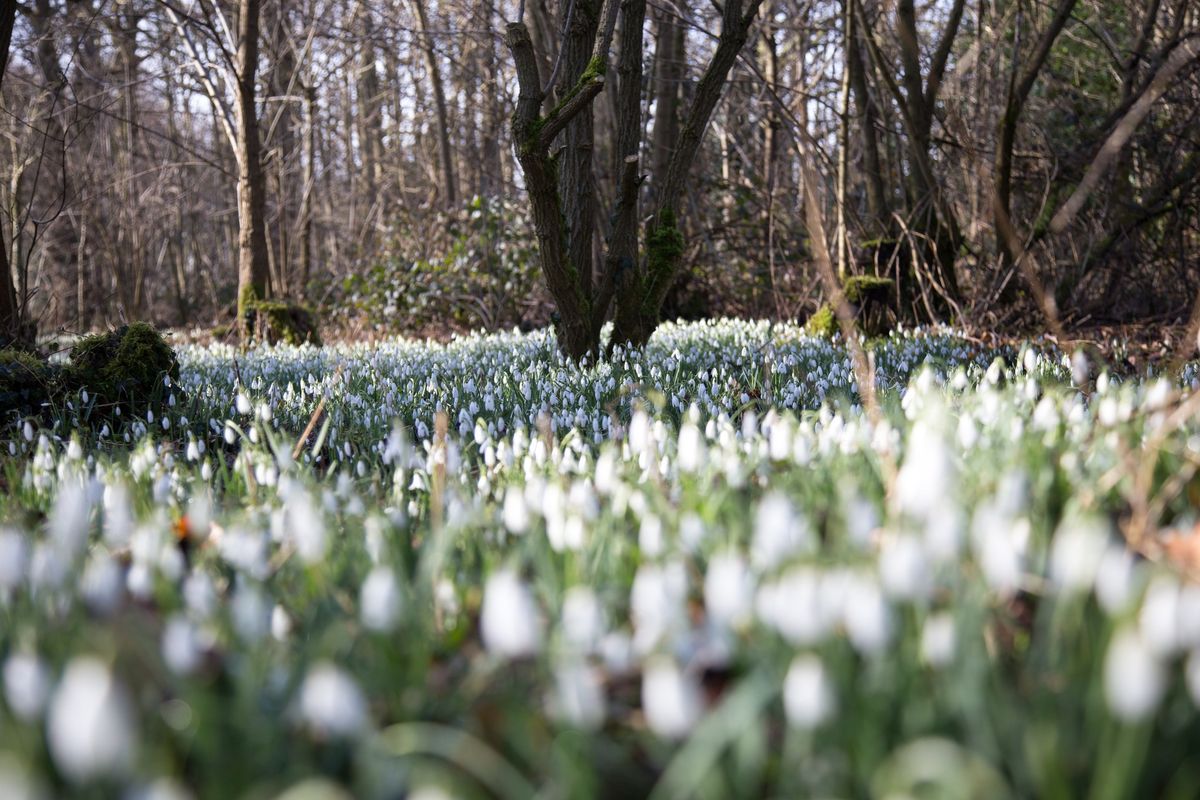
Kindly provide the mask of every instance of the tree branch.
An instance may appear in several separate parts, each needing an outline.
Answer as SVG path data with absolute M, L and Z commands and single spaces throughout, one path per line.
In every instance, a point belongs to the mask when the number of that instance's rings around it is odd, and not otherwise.
M 1147 88 L 1117 125 L 1101 147 L 1076 189 L 1055 214 L 1050 222 L 1049 231 L 1057 235 L 1067 228 L 1085 204 L 1116 157 L 1148 114 L 1151 108 L 1164 93 L 1177 73 L 1195 60 L 1200 53 L 1200 35 L 1194 34 L 1182 42 L 1170 55 L 1160 68 Z

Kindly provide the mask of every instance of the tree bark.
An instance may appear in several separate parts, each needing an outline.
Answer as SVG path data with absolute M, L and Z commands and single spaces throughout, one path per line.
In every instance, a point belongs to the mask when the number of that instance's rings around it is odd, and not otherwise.
M 628 289 L 617 298 L 618 305 L 627 307 L 614 319 L 613 342 L 639 347 L 645 344 L 657 326 L 663 301 L 678 272 L 684 252 L 684 241 L 678 226 L 680 201 L 693 164 L 702 144 L 704 132 L 725 86 L 729 73 L 745 44 L 761 0 L 750 0 L 745 4 L 737 0 L 727 0 L 722 10 L 722 27 L 717 46 L 697 85 L 676 145 L 663 176 L 653 176 L 658 187 L 655 209 L 647 225 L 645 238 L 647 251 L 639 281 L 628 281 Z
M 458 203 L 457 181 L 450 137 L 450 127 L 444 86 L 436 52 L 431 38 L 425 0 L 412 0 L 417 15 L 435 106 L 435 110 L 438 128 L 438 143 L 443 187 L 443 207 L 448 210 L 454 209 Z
M 8 259 L 8 252 L 3 235 L 4 230 L 0 229 L 0 345 L 9 346 L 24 339 L 22 320 L 22 304 L 18 302 Z M 6 70 L 17 7 L 15 0 L 0 0 L 0 84 Z
M 1002 265 L 1014 263 L 1018 256 L 1018 236 L 1011 217 L 1011 185 L 1013 152 L 1018 124 L 1028 98 L 1057 38 L 1069 21 L 1077 0 L 1059 0 L 1055 13 L 1028 58 L 1018 59 L 1019 53 L 1013 53 L 1012 75 L 998 132 L 993 167 L 993 217 L 997 235 L 998 250 L 1002 255 Z M 1018 61 L 1025 66 L 1018 71 Z
M 249 304 L 267 297 L 269 293 L 269 271 L 265 219 L 265 188 L 256 105 L 256 78 L 261 0 L 242 0 L 238 22 L 236 131 L 238 172 L 238 290 L 237 307 L 239 328 L 244 339 L 249 335 L 247 313 Z

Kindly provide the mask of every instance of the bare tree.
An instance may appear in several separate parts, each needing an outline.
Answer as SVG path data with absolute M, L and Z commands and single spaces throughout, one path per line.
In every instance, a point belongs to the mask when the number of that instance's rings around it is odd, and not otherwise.
M 658 324 L 660 307 L 678 271 L 685 243 L 678 224 L 684 188 L 710 118 L 733 65 L 746 42 L 760 2 L 728 0 L 722 9 L 722 25 L 716 48 L 699 81 L 676 143 L 660 174 L 652 175 L 653 208 L 645 230 L 645 256 L 638 253 L 639 160 L 636 143 L 641 141 L 641 105 L 632 101 L 634 86 L 624 84 L 639 75 L 646 3 L 633 0 L 622 3 L 618 89 L 617 148 L 623 163 L 609 243 L 618 257 L 606 259 L 605 273 L 595 277 L 580 264 L 590 262 L 592 226 L 586 204 L 595 195 L 590 186 L 590 106 L 605 86 L 608 58 L 618 16 L 617 0 L 607 0 L 600 6 L 576 0 L 569 6 L 578 19 L 568 22 L 560 52 L 566 74 L 579 73 L 548 114 L 540 114 L 546 93 L 530 35 L 524 21 L 509 22 L 506 40 L 516 65 L 520 95 L 512 126 L 538 235 L 541 268 L 559 312 L 558 337 L 564 352 L 576 359 L 599 356 L 601 327 L 613 305 L 613 344 L 643 345 Z M 552 158 L 549 150 L 565 130 L 564 152 Z M 580 52 L 584 41 L 591 41 L 591 57 L 581 65 Z M 570 135 L 572 124 L 580 128 Z

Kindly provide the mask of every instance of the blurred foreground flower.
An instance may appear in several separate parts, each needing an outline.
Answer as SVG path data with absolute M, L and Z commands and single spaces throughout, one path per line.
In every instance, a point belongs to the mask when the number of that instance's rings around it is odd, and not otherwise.
M 69 663 L 49 708 L 47 723 L 47 740 L 51 754 L 60 772 L 71 781 L 78 783 L 105 776 L 118 776 L 126 773 L 132 767 L 137 747 L 137 737 L 132 710 L 125 692 L 104 663 L 93 657 L 80 657 Z

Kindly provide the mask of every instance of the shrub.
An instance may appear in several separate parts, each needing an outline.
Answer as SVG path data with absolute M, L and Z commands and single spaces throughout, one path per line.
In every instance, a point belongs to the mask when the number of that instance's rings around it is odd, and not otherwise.
M 351 313 L 374 328 L 390 332 L 434 332 L 440 334 L 479 328 L 498 329 L 545 324 L 548 319 L 549 303 L 538 268 L 536 239 L 526 211 L 519 203 L 501 199 L 475 197 L 462 212 L 423 219 L 398 220 L 383 258 L 345 280 L 339 291 Z

